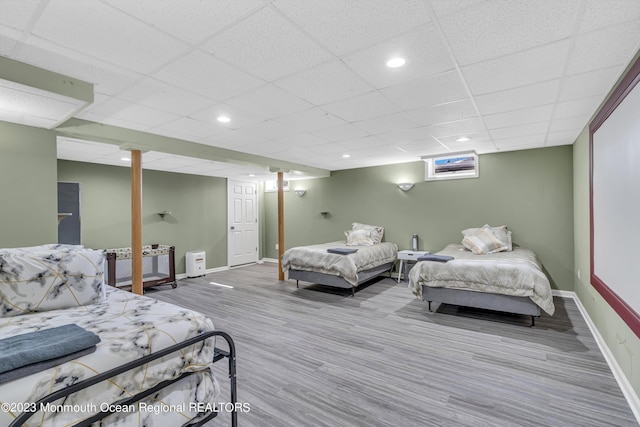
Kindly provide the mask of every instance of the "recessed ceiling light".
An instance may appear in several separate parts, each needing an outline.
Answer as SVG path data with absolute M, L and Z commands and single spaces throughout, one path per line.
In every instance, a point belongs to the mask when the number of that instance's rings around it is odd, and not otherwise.
M 127 162 L 131 161 L 131 159 L 127 157 L 122 157 L 121 160 L 123 161 L 127 161 Z
M 229 117 L 225 116 L 218 116 L 216 120 L 222 123 L 228 123 L 232 120 Z
M 400 67 L 406 64 L 406 60 L 405 59 L 400 57 L 396 57 L 396 58 L 389 59 L 386 63 L 387 67 L 394 68 Z
M 343 153 L 342 158 L 350 158 L 350 154 L 344 154 Z
M 257 175 L 253 174 L 250 174 L 247 176 L 251 177 L 255 177 Z
M 458 142 L 466 142 L 470 140 L 470 138 L 468 137 L 461 137 L 455 140 Z

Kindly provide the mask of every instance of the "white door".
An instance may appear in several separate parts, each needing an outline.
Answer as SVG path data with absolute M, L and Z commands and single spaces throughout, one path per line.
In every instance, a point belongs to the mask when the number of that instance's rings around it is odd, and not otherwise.
M 228 225 L 229 229 L 228 242 L 229 266 L 235 266 L 250 263 L 254 263 L 258 261 L 258 233 L 257 210 L 257 183 L 253 182 L 234 181 L 228 180 Z

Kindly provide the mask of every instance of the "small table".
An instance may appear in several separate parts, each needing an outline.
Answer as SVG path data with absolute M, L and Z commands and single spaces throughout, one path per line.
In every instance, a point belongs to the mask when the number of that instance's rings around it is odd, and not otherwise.
M 401 277 L 403 273 L 406 280 L 407 275 L 403 268 L 407 269 L 406 268 L 405 260 L 407 263 L 411 261 L 416 262 L 420 256 L 421 257 L 430 253 L 429 251 L 418 251 L 406 250 L 402 250 L 397 253 L 397 258 L 400 262 L 398 272 L 398 283 L 400 283 Z

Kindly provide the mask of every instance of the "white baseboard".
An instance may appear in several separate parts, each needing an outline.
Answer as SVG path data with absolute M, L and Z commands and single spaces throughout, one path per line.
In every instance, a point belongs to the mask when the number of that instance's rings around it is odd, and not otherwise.
M 229 270 L 229 266 L 225 266 L 221 267 L 213 268 L 205 270 L 205 274 Z M 185 279 L 189 277 L 185 273 L 181 273 L 176 275 L 176 280 Z
M 574 292 L 569 291 L 553 290 L 553 295 L 568 298 L 572 298 L 575 302 L 581 314 L 585 320 L 590 330 L 594 337 L 596 342 L 611 370 L 637 421 L 640 425 L 640 398 L 633 388 L 601 335 L 590 317 L 586 309 L 580 300 Z
M 278 259 L 270 258 L 263 258 L 260 260 L 264 263 L 278 263 Z

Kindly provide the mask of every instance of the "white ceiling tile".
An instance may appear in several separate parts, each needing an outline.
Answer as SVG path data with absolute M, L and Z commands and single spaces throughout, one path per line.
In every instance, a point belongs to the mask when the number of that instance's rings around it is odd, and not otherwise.
M 268 139 L 264 137 L 248 133 L 244 128 L 241 130 L 228 130 L 224 132 L 219 132 L 207 137 L 198 139 L 198 142 L 208 145 L 227 148 L 230 149 L 237 150 L 246 145 L 266 142 Z
M 458 101 L 406 111 L 406 114 L 413 119 L 413 121 L 419 125 L 429 125 L 437 123 L 449 122 L 471 118 L 479 116 L 471 99 L 467 98 Z
M 109 4 L 149 24 L 190 43 L 198 43 L 212 35 L 265 4 L 260 0 L 222 0 L 210 1 L 188 0 L 177 3 L 173 0 L 133 1 L 126 0 L 109 0 Z
M 375 136 L 366 136 L 366 137 L 349 140 L 339 142 L 338 145 L 349 151 L 363 149 L 371 147 L 377 147 L 381 146 L 386 145 L 386 142 L 380 139 Z
M 240 70 L 221 61 L 210 54 L 197 50 L 172 62 L 153 75 L 157 79 L 192 92 L 217 100 L 222 100 L 239 95 L 264 84 L 264 82 Z
M 500 151 L 505 151 L 531 148 L 540 147 L 544 145 L 545 138 L 545 134 L 540 134 L 538 135 L 534 135 L 515 137 L 494 140 L 495 145 L 497 146 Z
M 273 120 L 298 132 L 309 132 L 321 129 L 330 128 L 340 125 L 345 124 L 345 121 L 319 108 L 311 108 L 289 115 L 280 117 Z
M 536 123 L 519 126 L 495 129 L 490 130 L 490 133 L 496 143 L 499 140 L 532 136 L 543 135 L 543 139 L 549 127 L 549 121 Z
M 410 110 L 449 102 L 468 98 L 468 94 L 464 85 L 460 77 L 456 71 L 451 71 L 434 76 L 417 80 L 384 89 L 380 92 L 395 104 L 405 110 Z
M 94 56 L 133 71 L 144 73 L 148 73 L 185 51 L 188 46 L 165 34 L 96 0 L 86 0 L 79 2 L 72 0 L 59 0 L 48 3 L 33 30 L 34 34 L 74 50 L 89 52 Z
M 330 54 L 320 47 L 282 17 L 271 8 L 265 8 L 230 28 L 203 45 L 202 48 L 238 67 L 268 81 L 272 81 L 293 73 L 315 66 L 332 58 Z
M 640 18 L 640 1 L 634 0 L 586 0 L 586 5 L 580 25 L 579 32 L 584 33 L 596 30 L 626 22 Z
M 402 142 L 413 141 L 418 141 L 427 139 L 431 139 L 431 135 L 430 130 L 428 126 L 423 126 L 405 130 L 395 131 L 383 133 L 376 135 L 379 138 L 385 141 L 390 144 L 397 144 Z
M 588 125 L 589 119 L 592 115 L 585 115 L 581 116 L 566 118 L 557 119 L 552 122 L 549 128 L 549 132 L 568 131 L 574 131 L 578 133 Z
M 620 65 L 588 72 L 564 77 L 561 84 L 558 100 L 565 101 L 592 96 L 598 96 L 602 99 L 609 91 L 616 80 L 621 73 L 623 66 Z
M 297 148 L 304 147 L 312 147 L 322 145 L 327 143 L 328 141 L 325 139 L 314 136 L 310 134 L 304 133 L 286 137 L 275 140 L 277 142 L 288 146 Z
M 483 116 L 488 129 L 493 129 L 533 123 L 545 121 L 549 121 L 551 118 L 554 106 L 553 104 L 548 104 L 542 106 L 489 115 Z
M 145 105 L 131 103 L 126 101 L 115 98 L 89 107 L 88 106 L 87 111 L 108 117 L 111 119 L 126 121 L 132 123 L 136 123 L 150 127 L 161 125 L 169 121 L 177 119 L 178 115 L 144 106 Z
M 357 138 L 362 137 L 367 135 L 367 132 L 351 124 L 346 124 L 330 128 L 317 130 L 309 133 L 312 135 L 324 139 L 328 141 L 337 142 L 344 140 Z
M 287 137 L 299 132 L 273 120 L 268 120 L 266 121 L 246 126 L 242 129 L 246 133 L 267 139 L 277 139 Z
M 487 0 L 428 0 L 436 16 L 440 18 L 454 13 L 459 12 L 465 9 L 470 8 L 481 3 L 485 2 Z
M 478 6 L 441 19 L 441 26 L 460 65 L 466 65 L 515 53 L 569 37 L 575 24 L 581 0 L 550 0 L 520 1 L 515 8 L 512 0 L 500 0 L 498 1 L 486 2 Z
M 480 118 L 472 118 L 463 120 L 432 125 L 422 128 L 430 135 L 437 138 L 448 136 L 466 135 L 467 134 L 486 131 L 484 124 Z
M 454 141 L 444 143 L 448 148 L 454 152 L 468 151 L 466 150 L 474 151 L 478 154 L 491 153 L 496 151 L 496 147 L 492 141 L 460 142 Z
M 409 154 L 414 154 L 419 156 L 440 153 L 444 151 L 444 147 L 439 143 L 435 139 L 430 138 L 413 141 L 409 141 L 401 142 L 394 144 L 394 147 L 403 152 Z
M 359 95 L 373 90 L 373 87 L 346 67 L 342 62 L 336 60 L 325 63 L 309 70 L 294 74 L 274 82 L 275 85 L 298 97 L 303 99 L 316 105 L 320 105 Z
M 0 25 L 10 27 L 8 28 L 21 29 L 27 27 L 31 19 L 33 14 L 37 12 L 38 8 L 42 2 L 39 0 L 22 0 L 18 1 L 2 1 L 0 17 Z
M 214 123 L 218 126 L 229 129 L 238 129 L 248 125 L 255 124 L 267 120 L 266 117 L 251 113 L 228 104 L 223 103 L 219 103 L 190 115 L 192 118 L 206 122 Z M 216 120 L 221 116 L 225 116 L 229 118 L 231 122 L 223 123 Z
M 582 129 L 576 131 L 574 128 L 569 130 L 557 131 L 548 133 L 546 145 L 548 146 L 561 145 L 566 145 L 573 144 L 582 130 Z
M 553 115 L 553 119 L 558 119 L 574 117 L 580 117 L 585 116 L 590 117 L 596 110 L 603 98 L 596 96 L 557 103 Z
M 316 146 L 310 148 L 310 152 L 325 155 L 332 155 L 334 159 L 339 159 L 343 153 L 348 153 L 348 149 L 346 149 L 342 143 L 336 143 L 330 142 L 332 143 L 328 143 Z
M 177 132 L 188 137 L 184 139 L 192 140 L 194 138 L 200 138 L 209 136 L 221 132 L 217 124 L 200 121 L 187 117 L 182 117 L 158 127 L 154 130 L 161 131 L 165 130 Z
M 154 79 L 147 78 L 139 82 L 135 85 L 127 90 L 119 94 L 118 98 L 134 103 L 183 116 L 199 111 L 212 104 L 211 99 L 192 93 L 184 91 Z
M 354 122 L 390 114 L 399 110 L 377 91 L 373 91 L 368 93 L 344 100 L 324 105 L 323 109 L 339 117 L 348 122 Z
M 273 118 L 286 115 L 309 108 L 311 104 L 286 92 L 271 84 L 266 84 L 257 89 L 234 98 L 229 99 L 226 103 L 233 106 L 246 111 L 269 118 Z
M 486 115 L 517 110 L 554 103 L 557 97 L 557 93 L 559 88 L 560 80 L 550 81 L 523 87 L 483 95 L 475 97 L 476 102 L 481 113 Z
M 640 18 L 627 23 L 578 36 L 575 41 L 575 46 L 571 55 L 567 69 L 567 74 L 575 74 L 618 65 L 626 65 L 634 55 L 640 45 Z
M 561 78 L 566 56 L 570 45 L 568 40 L 565 40 L 522 52 L 479 63 L 461 68 L 462 72 L 468 84 L 471 91 L 474 95 L 479 95 L 497 91 L 509 89 L 554 79 Z
M 414 31 L 391 40 L 357 52 L 342 58 L 348 66 L 361 76 L 369 83 L 379 89 L 452 70 L 455 65 L 444 42 L 435 25 L 426 25 Z M 387 60 L 395 57 L 401 57 L 407 59 L 407 64 L 397 68 L 390 68 L 386 66 Z
M 411 118 L 404 113 L 401 112 L 366 120 L 354 122 L 354 125 L 372 134 L 376 134 L 413 128 L 418 126 Z
M 396 0 L 357 0 L 345 2 L 340 0 L 329 0 L 312 2 L 295 0 L 276 0 L 273 4 L 306 31 L 335 54 L 340 55 L 371 45 L 409 30 L 430 21 L 430 16 L 428 7 L 424 2 L 416 0 L 404 0 L 400 8 Z

